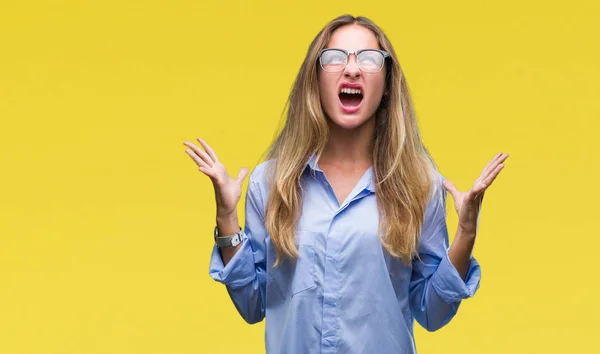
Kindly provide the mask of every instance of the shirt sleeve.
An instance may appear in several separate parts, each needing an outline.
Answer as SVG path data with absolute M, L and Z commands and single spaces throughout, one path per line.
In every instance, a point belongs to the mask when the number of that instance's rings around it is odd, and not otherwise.
M 441 175 L 435 193 L 428 205 L 422 230 L 419 248 L 419 257 L 413 260 L 413 269 L 409 291 L 411 312 L 419 324 L 429 331 L 434 331 L 446 325 L 455 316 L 462 300 L 473 296 L 479 287 L 481 275 L 480 267 L 477 261 L 472 257 L 465 282 L 461 277 L 457 270 L 451 262 L 448 255 L 449 244 L 445 205 L 446 199 L 446 191 L 440 182 L 444 179 Z
M 264 223 L 264 192 L 260 182 L 261 176 L 256 169 L 251 175 L 245 202 L 245 223 L 242 236 L 242 243 L 240 248 L 228 263 L 224 266 L 219 249 L 215 244 L 213 248 L 210 263 L 209 275 L 216 281 L 226 285 L 228 293 L 236 308 L 245 321 L 252 324 L 262 321 L 265 315 L 266 268 L 265 251 L 265 240 L 267 233 Z

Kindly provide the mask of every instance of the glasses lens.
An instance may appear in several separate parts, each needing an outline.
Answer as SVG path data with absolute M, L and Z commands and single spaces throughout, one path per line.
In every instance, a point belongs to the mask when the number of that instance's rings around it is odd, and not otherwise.
M 347 56 L 345 52 L 339 50 L 333 49 L 325 50 L 321 55 L 320 61 L 323 69 L 328 72 L 338 72 L 344 69 L 347 61 Z
M 383 54 L 378 51 L 372 50 L 367 50 L 360 53 L 358 57 L 358 63 L 359 67 L 362 71 L 367 72 L 373 73 L 378 72 L 382 69 L 385 59 Z

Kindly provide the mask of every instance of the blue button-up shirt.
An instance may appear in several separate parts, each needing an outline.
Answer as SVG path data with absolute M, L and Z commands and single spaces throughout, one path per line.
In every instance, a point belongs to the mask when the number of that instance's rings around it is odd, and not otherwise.
M 265 207 L 269 190 L 269 182 L 266 176 L 267 161 L 256 167 L 250 177 L 246 201 L 246 214 L 242 246 L 225 267 L 217 247 L 213 249 L 209 273 L 215 280 L 225 284 L 232 300 L 242 317 L 249 323 L 259 322 L 266 317 L 266 353 L 296 353 L 300 354 L 321 353 L 416 353 L 413 332 L 414 319 L 429 331 L 437 330 L 449 322 L 457 312 L 461 300 L 473 296 L 479 286 L 481 268 L 473 257 L 465 282 L 448 258 L 448 233 L 445 214 L 446 193 L 441 183 L 443 176 L 439 176 L 437 192 L 427 205 L 419 246 L 419 255 L 408 265 L 393 257 L 383 248 L 378 237 L 379 219 L 372 168 L 366 171 L 346 200 L 340 205 L 326 177 L 313 156 L 308 162 L 301 181 L 303 188 L 303 205 L 295 239 L 301 256 L 294 262 L 288 259 L 274 269 L 275 249 L 264 225 Z

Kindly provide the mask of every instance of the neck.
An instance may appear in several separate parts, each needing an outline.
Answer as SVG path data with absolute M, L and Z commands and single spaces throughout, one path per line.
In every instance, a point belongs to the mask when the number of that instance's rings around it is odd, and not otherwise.
M 372 162 L 372 143 L 374 135 L 375 125 L 375 119 L 371 118 L 359 127 L 354 129 L 344 129 L 329 120 L 329 139 L 319 161 L 319 163 L 351 166 L 362 165 L 370 166 Z

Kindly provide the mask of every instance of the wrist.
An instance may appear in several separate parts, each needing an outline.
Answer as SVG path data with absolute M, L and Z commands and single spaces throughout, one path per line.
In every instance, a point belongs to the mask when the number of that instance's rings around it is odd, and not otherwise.
M 467 240 L 474 240 L 476 237 L 476 227 L 468 226 L 464 226 L 459 224 L 456 234 L 455 238 L 459 238 Z
M 237 223 L 238 222 L 237 211 L 234 211 L 230 213 L 222 213 L 218 212 L 216 216 L 216 221 L 218 222 L 227 223 L 234 222 L 232 223 Z
M 238 221 L 237 212 L 225 214 L 217 214 L 216 221 L 217 228 L 219 232 L 219 234 L 224 235 L 231 235 L 235 234 L 240 231 L 240 226 Z

